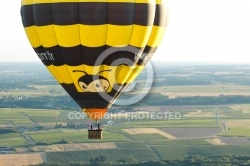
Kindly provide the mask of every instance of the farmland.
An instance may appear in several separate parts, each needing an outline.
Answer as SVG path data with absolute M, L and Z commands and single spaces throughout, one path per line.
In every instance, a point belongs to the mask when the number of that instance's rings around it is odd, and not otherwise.
M 0 166 L 13 165 L 11 166 L 26 165 L 35 165 L 40 164 L 47 161 L 46 159 L 46 155 L 43 153 L 35 153 L 31 154 L 16 154 L 4 155 L 0 155 Z
M 169 98 L 173 98 L 185 96 L 218 96 L 223 94 L 224 95 L 243 95 L 248 96 L 250 95 L 250 91 L 249 86 L 239 85 L 201 85 L 194 85 L 192 86 L 168 86 L 156 88 L 154 88 L 153 92 L 160 92 L 165 95 L 171 97 Z
M 69 165 L 71 161 L 88 163 L 92 159 L 99 156 L 105 156 L 108 161 L 117 162 L 117 160 L 124 160 L 133 156 L 135 160 L 141 161 L 175 159 L 183 159 L 191 155 L 213 156 L 220 155 L 244 155 L 249 156 L 250 150 L 250 105 L 247 98 L 250 94 L 250 68 L 246 66 L 203 66 L 160 66 L 156 66 L 155 83 L 146 99 L 132 106 L 113 106 L 110 111 L 113 115 L 100 121 L 103 129 L 103 140 L 91 140 L 87 138 L 87 128 L 91 120 L 84 118 L 69 119 L 69 113 L 80 113 L 80 109 L 65 92 L 42 67 L 37 67 L 32 73 L 27 67 L 8 69 L 0 69 L 1 78 L 0 95 L 0 147 L 8 147 L 16 149 L 15 153 L 35 153 L 42 152 L 43 156 L 39 160 Z M 141 74 L 137 80 L 140 84 L 145 79 L 145 75 Z M 178 98 L 178 103 L 189 101 L 189 105 L 181 104 L 174 104 Z M 164 100 L 171 104 L 160 104 Z M 237 103 L 229 103 L 234 100 Z M 204 101 L 209 104 L 203 105 Z M 19 84 L 14 83 L 18 80 Z
M 9 134 L 1 134 L 0 137 L 0 145 L 3 146 L 11 146 L 9 145 L 16 147 L 20 146 L 24 146 L 28 144 L 25 139 L 18 134 L 16 133 L 13 133 Z
M 216 156 L 225 154 L 232 155 L 249 155 L 250 151 L 250 150 L 248 146 L 229 146 L 231 145 L 225 146 L 205 145 L 201 145 L 195 146 L 197 145 L 187 146 L 180 146 L 176 145 L 178 146 L 153 146 L 154 149 L 159 153 L 161 158 L 164 159 L 183 159 L 187 156 L 197 155 L 208 156 Z
M 151 120 L 146 118 L 130 119 L 122 116 L 117 119 L 105 119 L 101 121 L 104 129 L 102 140 L 88 140 L 86 129 L 55 128 L 56 124 L 61 123 L 74 123 L 78 124 L 83 123 L 89 123 L 88 119 L 75 120 L 71 121 L 67 120 L 67 114 L 70 111 L 62 110 L 26 109 L 2 109 L 3 115 L 1 118 L 2 125 L 9 125 L 9 128 L 16 129 L 20 128 L 20 122 L 24 121 L 23 126 L 27 124 L 26 128 L 32 128 L 36 126 L 44 127 L 37 131 L 33 130 L 22 132 L 35 142 L 39 146 L 34 146 L 24 137 L 18 133 L 9 133 L 0 135 L 0 142 L 1 146 L 14 147 L 23 147 L 29 152 L 42 152 L 46 153 L 46 158 L 48 162 L 58 162 L 69 163 L 72 159 L 77 162 L 87 162 L 92 158 L 103 155 L 110 161 L 116 162 L 116 160 L 132 156 L 139 161 L 174 159 L 183 159 L 188 156 L 200 154 L 205 156 L 218 155 L 231 154 L 248 155 L 250 142 L 248 121 L 245 117 L 249 111 L 242 111 L 250 109 L 250 105 L 222 105 L 220 106 L 190 106 L 159 107 L 151 110 L 155 113 L 168 110 L 178 112 L 182 115 L 180 119 L 163 119 L 159 120 L 153 119 Z M 215 113 L 220 113 L 219 123 L 216 122 Z M 100 143 L 112 143 L 112 146 L 99 146 Z M 115 125 L 107 125 L 106 123 L 111 120 L 116 121 Z M 215 144 L 216 139 L 224 144 Z M 143 108 L 136 107 L 141 114 Z M 222 127 L 225 121 L 227 130 Z M 150 108 L 145 113 L 150 112 Z M 83 146 L 80 144 L 90 144 Z M 46 126 L 50 123 L 50 127 Z M 210 137 L 213 141 L 209 141 Z M 237 120 L 234 116 L 237 115 Z
M 119 149 L 97 150 L 82 151 L 64 152 L 51 152 L 47 153 L 47 156 L 48 162 L 53 162 L 69 164 L 70 162 L 71 161 L 67 159 L 70 158 L 74 158 L 74 161 L 77 162 L 84 162 L 88 161 L 92 158 L 97 157 L 95 156 L 105 155 L 108 159 L 110 161 L 115 161 L 120 158 L 124 158 L 132 156 L 140 161 L 149 160 L 156 160 L 158 159 L 156 155 L 153 152 L 153 151 L 148 148 L 143 149 L 132 149 L 134 148 L 126 149 L 127 148 L 123 149 L 121 148 Z

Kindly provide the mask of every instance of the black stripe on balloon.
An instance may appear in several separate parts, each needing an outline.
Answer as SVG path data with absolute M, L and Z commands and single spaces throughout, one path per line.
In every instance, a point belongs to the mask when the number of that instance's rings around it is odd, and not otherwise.
M 73 84 L 61 84 L 61 85 L 67 92 L 78 105 L 82 108 L 91 108 L 91 103 L 87 101 L 89 100 L 86 98 L 91 98 L 88 96 L 86 97 L 85 95 L 85 97 L 79 93 L 76 89 L 75 85 Z M 70 91 L 66 90 L 69 89 L 70 89 Z
M 155 14 L 154 25 L 158 25 L 159 26 L 164 27 L 166 26 L 167 16 L 167 10 L 165 6 L 163 5 L 157 5 L 156 8 Z
M 92 93 L 90 92 L 78 92 L 74 84 L 68 84 L 62 83 L 61 86 L 65 89 L 71 89 L 71 91 L 67 93 L 69 93 L 69 94 L 78 105 L 83 109 L 104 109 L 108 108 L 108 107 L 110 103 L 116 95 L 117 93 L 117 91 L 113 89 L 112 91 L 107 93 L 108 95 L 112 98 L 108 99 L 104 99 L 101 95 L 107 92 Z M 115 86 L 121 86 L 117 84 L 116 84 Z
M 160 6 L 158 5 L 156 5 L 152 3 L 148 3 L 150 4 L 138 5 L 138 3 L 135 7 L 135 11 L 134 24 L 142 25 L 146 25 L 149 26 L 153 25 L 155 19 L 157 19 L 155 14 L 156 6 Z M 156 23 L 155 25 L 157 25 Z
M 35 25 L 34 19 L 33 17 L 34 13 L 33 15 L 33 9 L 32 5 L 27 5 L 29 6 L 22 6 L 21 9 L 22 22 L 24 27 L 26 27 L 30 26 Z
M 39 46 L 41 47 L 34 48 L 34 50 L 36 53 L 38 57 L 43 63 L 45 66 L 48 66 L 52 64 L 50 60 L 45 60 L 44 55 L 43 57 L 43 53 L 45 53 L 46 52 L 44 48 L 45 47 Z
M 108 3 L 108 21 L 106 23 L 117 25 L 131 25 L 136 24 L 134 19 L 135 17 L 135 8 L 136 4 L 134 3 Z M 139 24 L 139 23 L 140 22 L 136 23 Z M 145 16 L 146 18 L 146 15 Z
M 100 65 L 117 66 L 123 64 L 130 66 L 133 66 L 136 58 L 138 55 L 137 51 L 136 53 L 132 52 L 129 51 L 129 47 L 125 47 L 121 48 L 123 50 L 121 51 L 117 51 L 109 55 L 107 55 L 103 52 L 107 49 L 111 48 L 110 46 L 104 45 L 106 46 L 96 47 L 88 47 L 80 45 L 79 46 L 71 47 L 62 47 L 57 45 L 53 47 L 47 48 L 42 47 L 42 46 L 35 48 L 34 49 L 38 56 L 45 65 L 48 66 L 52 65 L 56 66 L 60 66 L 64 65 L 73 66 L 85 65 L 92 66 Z M 139 51 L 143 48 L 137 48 L 135 47 Z M 96 62 L 99 57 L 100 61 Z M 103 57 L 103 59 L 100 58 Z M 114 62 L 116 61 L 117 63 Z
M 156 4 L 156 5 L 148 3 L 117 3 L 113 2 L 109 3 L 101 2 L 85 2 L 79 3 L 73 2 L 71 3 L 49 3 L 29 5 L 25 5 L 21 7 L 21 14 L 23 18 L 23 23 L 24 27 L 27 27 L 35 25 L 38 26 L 44 26 L 53 24 L 58 25 L 72 25 L 76 24 L 93 25 L 113 24 L 114 25 L 133 25 L 133 24 L 145 26 L 152 26 L 152 19 L 156 20 L 154 25 L 159 26 L 160 14 L 162 13 L 157 11 L 155 16 L 155 8 L 160 9 L 162 5 Z M 34 16 L 36 20 L 36 23 L 30 18 Z

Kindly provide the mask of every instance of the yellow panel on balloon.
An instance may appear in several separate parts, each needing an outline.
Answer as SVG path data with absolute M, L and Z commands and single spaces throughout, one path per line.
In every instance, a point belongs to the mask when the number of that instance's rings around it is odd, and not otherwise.
M 163 33 L 164 35 L 165 29 L 165 27 L 153 26 L 153 28 L 148 42 L 147 45 L 154 48 L 155 47 L 159 44 L 160 38 L 161 40 Z
M 58 75 L 54 75 L 56 79 L 56 81 L 57 79 L 59 83 L 64 83 L 69 84 L 73 83 L 73 80 L 70 74 L 70 70 L 69 70 L 67 65 L 59 66 L 55 66 L 51 65 L 47 67 L 51 73 L 56 73 L 57 71 Z
M 58 40 L 56 35 L 55 32 L 54 25 L 50 25 L 46 26 L 37 26 L 36 29 L 41 43 L 43 47 L 47 47 L 45 48 L 56 46 L 58 44 L 57 41 Z
M 81 44 L 80 39 L 80 29 L 78 24 L 74 25 L 62 26 L 54 25 L 56 37 L 59 45 L 63 47 L 72 47 L 77 46 Z
M 106 44 L 106 38 L 108 26 L 107 24 L 103 25 L 80 25 L 80 32 L 81 44 L 88 47 L 97 47 L 102 46 Z
M 41 44 L 36 28 L 36 26 L 32 26 L 30 27 L 26 27 L 25 30 L 27 36 L 32 46 L 32 47 L 36 48 L 40 46 L 41 46 Z
M 120 68 L 118 73 L 117 74 L 116 79 L 117 83 L 124 84 L 133 70 L 135 68 L 133 67 L 124 65 L 123 64 Z
M 143 48 L 141 47 L 145 47 L 148 41 L 152 30 L 152 26 L 146 26 L 134 25 L 133 33 L 131 39 L 130 44 L 133 46 Z
M 107 38 L 107 42 L 106 44 L 110 46 L 116 47 L 120 47 L 129 45 L 131 38 L 131 37 L 133 30 L 133 25 L 120 26 L 116 25 L 110 25 L 109 23 L 108 27 Z

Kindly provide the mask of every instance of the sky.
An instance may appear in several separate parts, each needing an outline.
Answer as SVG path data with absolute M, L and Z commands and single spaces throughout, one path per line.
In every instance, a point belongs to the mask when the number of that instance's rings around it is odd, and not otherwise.
M 239 62 L 250 63 L 250 0 L 168 0 L 169 18 L 169 22 L 165 36 L 159 48 L 153 58 L 154 61 L 179 62 Z M 0 62 L 11 62 L 9 61 L 21 62 L 40 61 L 31 47 L 26 36 L 21 22 L 20 9 L 21 0 L 1 0 L 0 3 L 1 8 L 0 13 L 0 18 L 1 22 L 0 29 Z

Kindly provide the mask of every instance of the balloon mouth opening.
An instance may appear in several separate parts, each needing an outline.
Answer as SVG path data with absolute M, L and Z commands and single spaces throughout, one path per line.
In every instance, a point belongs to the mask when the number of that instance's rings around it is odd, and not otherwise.
M 102 119 L 107 111 L 107 109 L 83 109 L 83 112 L 85 112 L 88 118 L 92 120 L 98 120 Z

